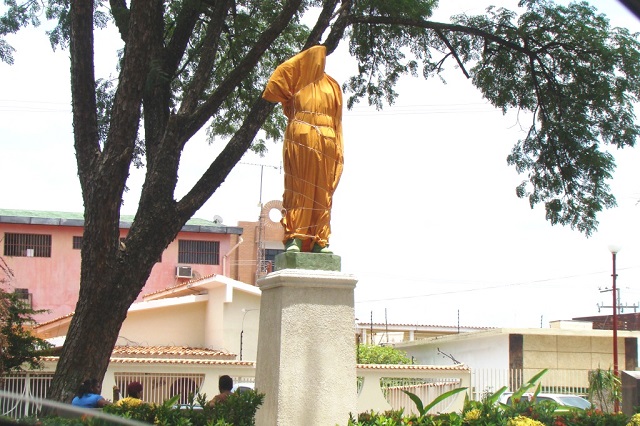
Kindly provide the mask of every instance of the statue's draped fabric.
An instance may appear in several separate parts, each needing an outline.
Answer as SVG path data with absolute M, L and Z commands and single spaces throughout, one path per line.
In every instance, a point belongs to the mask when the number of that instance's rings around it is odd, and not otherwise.
M 342 94 L 339 84 L 324 72 L 327 49 L 323 46 L 316 46 L 302 52 L 278 66 L 272 75 L 262 97 L 270 102 L 280 102 L 289 121 L 286 130 L 283 149 L 285 179 L 283 199 L 284 214 L 282 221 L 285 231 L 284 242 L 296 238 L 303 240 L 303 251 L 308 251 L 314 243 L 326 248 L 330 235 L 330 220 L 333 194 L 338 184 L 343 168 L 342 111 Z

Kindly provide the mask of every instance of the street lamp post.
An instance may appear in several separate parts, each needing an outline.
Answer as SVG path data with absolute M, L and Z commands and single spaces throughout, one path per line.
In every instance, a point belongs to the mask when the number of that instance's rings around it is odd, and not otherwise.
M 242 361 L 243 351 L 243 342 L 244 322 L 247 313 L 251 311 L 256 311 L 260 309 L 247 309 L 243 308 L 242 311 L 244 313 L 242 321 L 240 337 L 240 345 L 239 356 L 239 360 Z
M 620 251 L 620 247 L 615 245 L 609 245 L 609 250 L 612 254 L 612 295 L 613 305 L 612 303 L 613 311 L 613 371 L 615 377 L 619 378 L 618 359 L 618 349 L 617 332 L 618 326 L 617 322 L 618 318 L 618 307 L 616 291 L 616 281 L 617 277 L 616 268 L 616 254 Z M 618 399 L 615 399 L 614 404 L 614 411 L 619 412 L 619 403 Z

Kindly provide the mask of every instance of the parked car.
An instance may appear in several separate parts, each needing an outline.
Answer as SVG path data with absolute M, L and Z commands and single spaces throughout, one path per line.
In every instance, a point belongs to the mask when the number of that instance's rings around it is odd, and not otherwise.
M 240 383 L 236 383 L 233 387 L 232 392 L 236 392 L 241 393 L 250 390 L 254 390 L 255 386 L 255 383 L 251 382 L 241 382 Z
M 568 407 L 584 409 L 591 408 L 592 404 L 586 399 L 578 395 L 570 394 L 538 393 L 535 402 L 551 401 L 556 403 L 559 407 Z M 512 405 L 513 403 L 512 398 L 513 392 L 505 392 L 500 398 L 499 402 L 508 405 Z M 521 399 L 527 401 L 533 398 L 533 393 L 526 393 L 522 395 Z

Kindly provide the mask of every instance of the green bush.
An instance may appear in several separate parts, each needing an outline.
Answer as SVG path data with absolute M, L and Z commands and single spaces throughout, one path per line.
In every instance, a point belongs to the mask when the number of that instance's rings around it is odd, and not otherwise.
M 548 370 L 543 370 L 527 382 L 513 394 L 511 405 L 499 404 L 498 400 L 507 387 L 502 388 L 492 395 L 487 395 L 483 401 L 471 401 L 466 397 L 462 413 L 441 413 L 434 415 L 426 413 L 438 402 L 465 388 L 444 393 L 425 407 L 416 395 L 406 392 L 416 404 L 419 415 L 404 415 L 402 410 L 379 413 L 370 412 L 358 414 L 357 418 L 351 417 L 347 426 L 390 426 L 401 425 L 424 426 L 640 426 L 640 414 L 629 419 L 624 413 L 606 413 L 596 409 L 583 410 L 577 408 L 558 410 L 559 406 L 553 402 L 534 402 L 535 397 L 530 400 L 519 398 L 533 386 Z M 539 384 L 533 396 L 540 392 L 541 388 Z
M 263 402 L 265 396 L 252 389 L 244 392 L 231 394 L 224 403 L 219 403 L 212 407 L 208 405 L 206 395 L 199 395 L 190 398 L 190 405 L 181 408 L 176 405 L 179 398 L 179 395 L 158 405 L 143 403 L 135 406 L 119 405 L 110 405 L 103 408 L 103 412 L 151 424 L 174 426 L 254 426 L 257 409 Z M 79 418 L 64 418 L 51 416 L 42 418 L 27 418 L 19 420 L 19 424 L 44 426 L 75 426 L 88 425 L 95 426 L 108 425 L 106 421 L 86 416 Z

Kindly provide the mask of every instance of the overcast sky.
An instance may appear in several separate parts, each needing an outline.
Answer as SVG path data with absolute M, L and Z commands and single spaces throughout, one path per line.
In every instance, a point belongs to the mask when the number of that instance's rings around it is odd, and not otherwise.
M 549 327 L 549 321 L 611 313 L 611 255 L 606 247 L 613 242 L 623 247 L 618 256 L 618 284 L 622 305 L 638 304 L 640 296 L 640 150 L 613 151 L 619 165 L 610 184 L 620 207 L 601 214 L 599 231 L 590 238 L 568 228 L 553 227 L 545 220 L 543 208 L 530 209 L 527 201 L 516 198 L 515 188 L 523 178 L 505 163 L 511 148 L 525 133 L 528 118 L 515 112 L 504 115 L 491 107 L 451 63 L 446 83 L 407 78 L 400 81 L 398 102 L 380 112 L 362 105 L 344 113 L 345 170 L 334 200 L 331 247 L 342 259 L 342 270 L 357 277 L 356 317 L 361 321 L 447 325 Z M 73 149 L 67 52 L 53 52 L 42 30 L 30 30 L 10 39 L 17 51 L 14 65 L 0 64 L 0 146 L 5 183 L 0 194 L 0 208 L 80 212 L 83 208 Z M 258 219 L 259 203 L 282 198 L 281 144 L 273 144 L 265 159 L 248 154 L 195 217 L 210 219 L 219 214 L 226 224 Z M 183 158 L 177 196 L 183 195 L 212 161 L 222 145 L 222 140 L 208 147 L 203 133 L 191 141 Z M 458 12 L 481 13 L 489 3 L 514 7 L 517 1 L 464 0 L 444 3 L 436 16 L 441 20 Z M 590 1 L 611 19 L 612 24 L 640 32 L 640 22 L 614 0 Z M 327 72 L 341 82 L 354 72 L 354 65 L 343 51 L 327 58 Z M 97 73 L 107 78 L 114 60 L 101 49 L 112 44 L 106 33 L 97 39 Z M 129 215 L 135 212 L 142 171 L 132 172 L 122 212 Z

